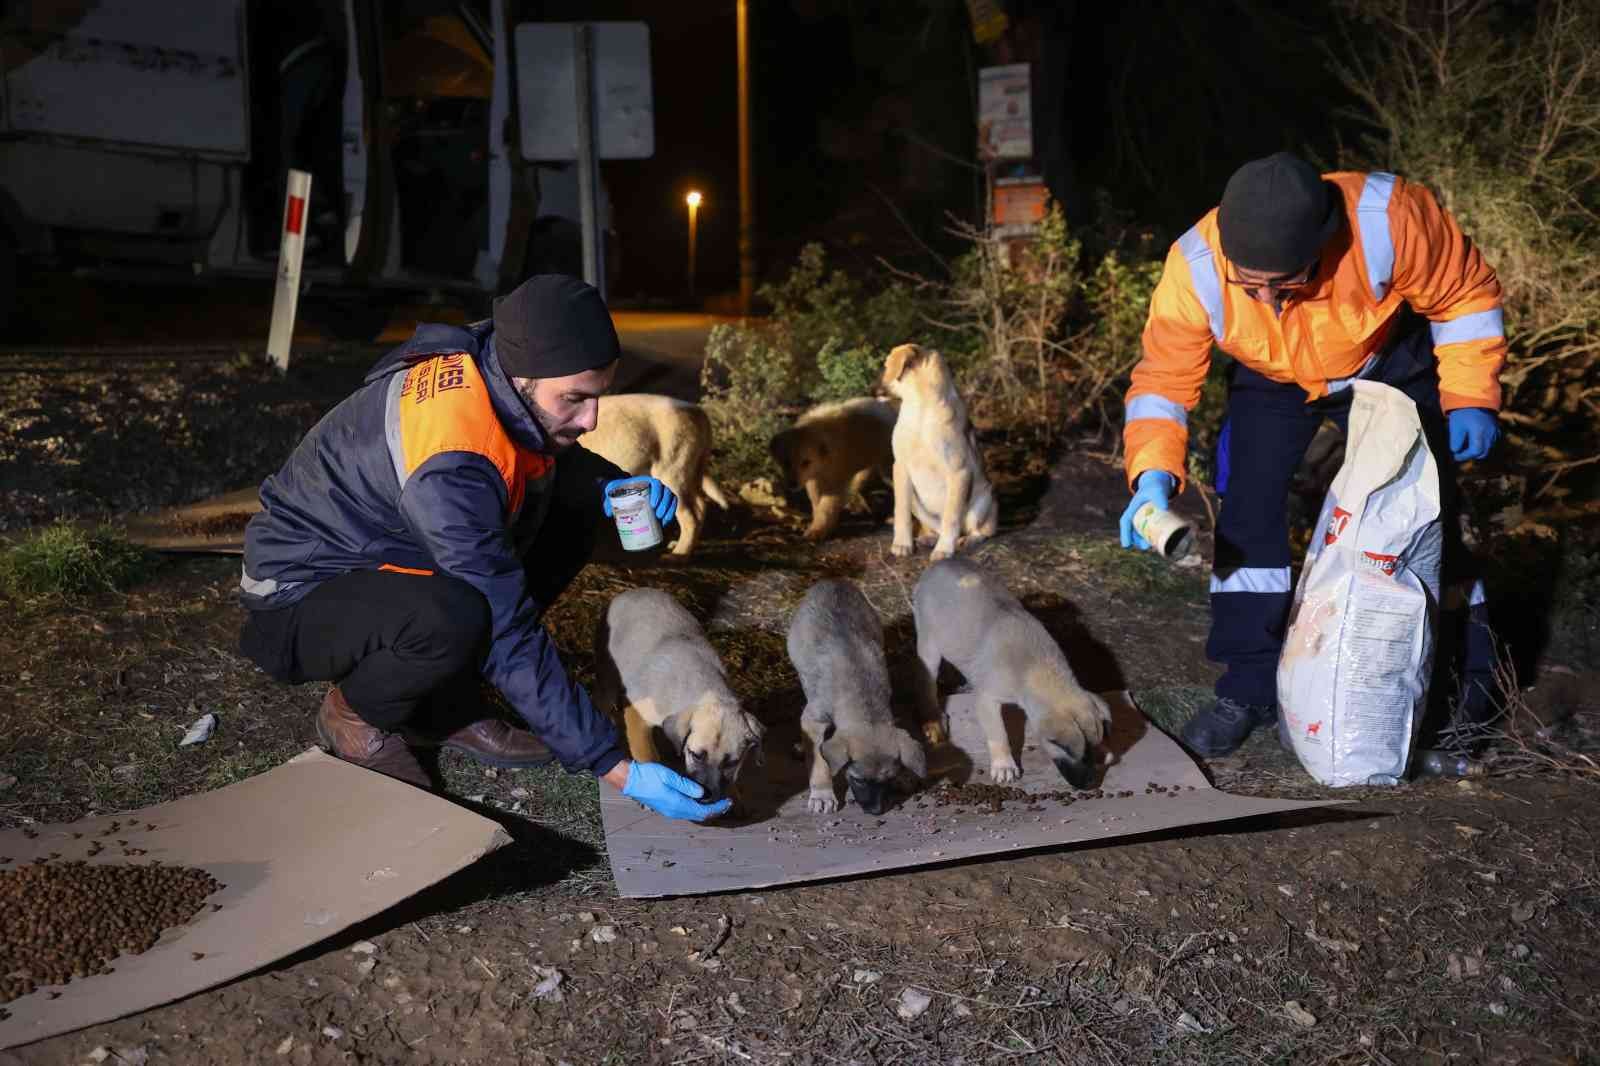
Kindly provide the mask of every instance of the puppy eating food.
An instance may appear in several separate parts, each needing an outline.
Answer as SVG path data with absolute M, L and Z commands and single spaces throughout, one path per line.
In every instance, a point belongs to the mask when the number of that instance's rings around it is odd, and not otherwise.
M 734 785 L 748 760 L 760 761 L 763 726 L 742 708 L 727 684 L 723 666 L 694 617 L 665 591 L 641 588 L 625 592 L 613 598 L 601 620 L 595 643 L 596 680 L 594 695 L 596 706 L 623 720 L 631 757 L 640 761 L 658 761 L 652 728 L 658 727 L 682 756 L 686 774 L 704 788 L 707 802 L 733 795 Z
M 800 725 L 813 751 L 807 808 L 813 813 L 829 813 L 839 809 L 832 781 L 841 769 L 858 804 L 868 814 L 880 814 L 890 802 L 893 783 L 904 769 L 921 778 L 926 775 L 925 755 L 918 741 L 894 723 L 891 707 L 890 684 L 883 649 L 882 621 L 857 587 L 843 580 L 825 580 L 812 587 L 792 618 L 787 640 L 788 653 L 798 672 L 806 699 Z
M 583 446 L 634 475 L 654 475 L 680 497 L 677 519 L 680 533 L 671 554 L 682 556 L 692 553 L 709 501 L 726 510 L 728 499 L 706 470 L 711 450 L 711 431 L 709 419 L 700 407 L 670 397 L 646 394 L 619 394 L 600 397 L 596 428 L 582 437 Z
M 892 436 L 894 504 L 892 553 L 903 556 L 913 552 L 912 519 L 939 535 L 931 556 L 935 561 L 951 557 L 959 547 L 971 546 L 994 534 L 997 526 L 997 509 L 965 405 L 939 352 L 906 343 L 893 349 L 886 360 L 882 383 L 889 393 L 902 401 Z
M 997 581 L 967 559 L 949 559 L 930 566 L 914 588 L 913 605 L 918 647 L 918 701 L 925 734 L 931 743 L 943 742 L 947 735 L 935 684 L 941 660 L 951 662 L 964 676 L 976 695 L 976 711 L 989 749 L 991 780 L 1002 785 L 1017 780 L 1021 773 L 1012 755 L 1001 712 L 1006 703 L 1022 708 L 1044 748 L 1064 778 L 1077 789 L 1086 786 L 1093 775 L 1092 748 L 1103 739 L 1111 714 L 1104 700 L 1080 686 L 1059 647 L 1039 621 Z
M 891 483 L 893 462 L 891 438 L 896 421 L 896 407 L 885 401 L 869 397 L 819 405 L 801 414 L 791 427 L 775 435 L 770 442 L 771 454 L 793 483 L 805 489 L 812 508 L 812 519 L 804 535 L 807 540 L 823 540 L 837 527 L 846 504 L 873 474 Z

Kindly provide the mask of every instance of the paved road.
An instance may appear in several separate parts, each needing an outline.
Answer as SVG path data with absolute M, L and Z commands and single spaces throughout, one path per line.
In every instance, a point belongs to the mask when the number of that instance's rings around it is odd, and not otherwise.
M 185 358 L 235 358 L 242 352 L 263 353 L 271 308 L 271 287 L 234 285 L 218 289 L 168 286 L 136 287 L 70 278 L 56 278 L 34 284 L 27 294 L 26 341 L 0 344 L 0 370 L 22 359 L 32 363 L 58 353 L 112 359 L 157 355 Z M 698 396 L 699 365 L 712 326 L 737 319 L 689 312 L 618 311 L 613 315 L 626 353 L 616 391 L 653 391 L 692 400 Z M 464 322 L 464 313 L 452 307 L 406 307 L 397 310 L 373 342 L 380 345 L 403 342 L 419 321 Z M 298 318 L 294 344 L 303 352 L 332 342 L 314 308 Z

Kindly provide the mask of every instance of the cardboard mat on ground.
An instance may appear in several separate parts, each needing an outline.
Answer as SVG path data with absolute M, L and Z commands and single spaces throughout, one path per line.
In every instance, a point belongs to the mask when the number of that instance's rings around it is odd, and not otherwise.
M 202 868 L 225 886 L 207 897 L 197 917 L 167 931 L 149 951 L 115 956 L 111 972 L 41 989 L 0 1006 L 0 1049 L 137 1013 L 233 979 L 304 949 L 417 893 L 509 841 L 498 824 L 429 793 L 335 759 L 314 748 L 266 773 L 218 790 L 143 809 L 71 823 L 0 832 L 1 871 L 14 870 L 55 854 L 49 862 L 152 863 Z
M 260 508 L 259 487 L 251 486 L 192 504 L 131 516 L 126 523 L 125 534 L 131 542 L 153 550 L 236 555 L 243 555 L 245 525 Z
M 1024 774 L 1014 786 L 1031 797 L 976 804 L 941 803 L 941 785 L 987 783 L 988 751 L 967 693 L 950 697 L 951 743 L 930 755 L 927 787 L 880 816 L 868 815 L 848 797 L 837 813 L 816 816 L 806 810 L 808 766 L 794 750 L 779 726 L 768 733 L 765 768 L 747 768 L 746 817 L 737 823 L 700 825 L 663 819 L 602 783 L 602 809 L 608 852 L 619 894 L 633 898 L 700 894 L 858 875 L 1046 847 L 1089 842 L 1325 805 L 1330 801 L 1295 801 L 1235 796 L 1212 788 L 1187 753 L 1145 718 L 1126 692 L 1103 693 L 1113 709 L 1113 724 L 1106 748 L 1113 756 L 1095 797 L 1073 792 L 1024 729 L 1021 711 L 1008 707 L 1005 713 L 1012 749 Z

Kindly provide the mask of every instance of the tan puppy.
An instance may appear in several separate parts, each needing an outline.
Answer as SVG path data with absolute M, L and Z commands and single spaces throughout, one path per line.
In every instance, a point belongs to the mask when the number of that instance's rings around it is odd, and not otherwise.
M 958 394 L 945 361 L 938 352 L 907 343 L 893 349 L 886 362 L 882 382 L 888 392 L 902 401 L 892 436 L 894 504 L 892 553 L 903 556 L 913 552 L 912 517 L 926 530 L 938 532 L 932 558 L 937 562 L 994 534 L 997 524 L 997 509 L 964 402 Z
M 806 490 L 813 514 L 804 538 L 814 541 L 828 537 L 836 527 L 847 503 L 874 473 L 889 483 L 892 478 L 893 455 L 891 440 L 897 414 L 893 404 L 875 398 L 860 398 L 819 405 L 798 416 L 793 426 L 775 435 L 769 444 L 773 457 L 795 483 Z
M 614 597 L 601 619 L 595 642 L 596 683 L 593 696 L 596 706 L 622 720 L 631 757 L 640 761 L 659 762 L 653 732 L 658 726 L 683 759 L 686 774 L 705 788 L 707 802 L 731 795 L 740 773 L 751 758 L 759 762 L 764 727 L 743 709 L 726 683 L 724 668 L 694 617 L 666 592 L 656 589 L 634 589 Z
M 1111 716 L 1106 702 L 1080 685 L 1061 651 L 1046 629 L 1005 587 L 967 559 L 949 559 L 929 567 L 914 589 L 913 600 L 919 659 L 918 698 L 925 734 L 931 743 L 943 742 L 947 735 L 944 715 L 938 703 L 936 680 L 941 659 L 957 667 L 975 692 L 977 713 L 991 755 L 990 775 L 996 783 L 1010 783 L 1020 777 L 1002 718 L 1002 706 L 1013 703 L 1024 711 L 1038 738 L 1064 778 L 1075 787 L 1084 787 L 1094 775 L 1091 748 L 1102 741 Z
M 646 394 L 619 394 L 600 397 L 596 429 L 582 437 L 582 445 L 634 475 L 649 475 L 658 478 L 680 498 L 677 519 L 681 533 L 671 551 L 676 555 L 688 555 L 694 549 L 708 500 L 725 510 L 729 505 L 724 493 L 706 471 L 711 449 L 711 427 L 702 408 L 670 397 Z
M 877 612 L 853 583 L 832 578 L 815 584 L 797 609 L 788 631 L 787 648 L 807 698 L 800 725 L 813 751 L 807 809 L 813 813 L 831 813 L 839 808 L 833 785 L 834 775 L 843 771 L 852 794 L 865 813 L 880 814 L 890 801 L 892 787 L 904 770 L 920 778 L 926 776 L 925 755 L 919 743 L 895 723 L 891 707 L 891 689 L 883 648 L 882 624 Z

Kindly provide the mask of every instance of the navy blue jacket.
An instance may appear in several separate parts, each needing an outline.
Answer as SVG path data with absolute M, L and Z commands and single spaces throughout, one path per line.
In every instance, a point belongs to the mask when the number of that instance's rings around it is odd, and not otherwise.
M 302 440 L 280 471 L 262 482 L 262 509 L 247 526 L 241 600 L 251 609 L 274 609 L 294 603 L 319 582 L 350 571 L 386 567 L 447 573 L 481 591 L 491 610 L 491 640 L 483 672 L 567 768 L 603 774 L 625 756 L 615 726 L 593 706 L 585 688 L 570 679 L 540 618 L 545 607 L 530 596 L 517 543 L 530 541 L 550 504 L 556 462 L 583 475 L 564 479 L 601 506 L 603 483 L 626 473 L 577 446 L 556 455 L 546 452 L 542 430 L 498 363 L 490 322 L 465 327 L 426 325 L 375 364 L 360 388 L 329 412 Z

